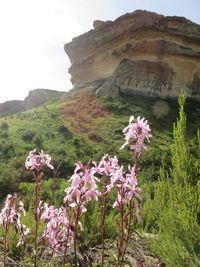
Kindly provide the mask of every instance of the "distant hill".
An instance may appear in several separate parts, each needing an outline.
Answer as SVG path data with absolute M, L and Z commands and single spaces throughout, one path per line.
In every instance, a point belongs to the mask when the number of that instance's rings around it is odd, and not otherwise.
M 37 107 L 43 104 L 48 101 L 59 99 L 59 98 L 67 93 L 63 92 L 60 92 L 55 90 L 41 89 L 36 89 L 31 91 L 30 91 L 28 96 L 24 101 L 26 110 Z
M 59 99 L 60 97 L 65 95 L 67 93 L 54 90 L 44 89 L 34 89 L 36 90 L 31 90 L 28 95 L 24 100 L 15 100 L 7 101 L 3 103 L 0 103 L 0 117 L 3 117 L 11 115 L 17 113 L 17 112 L 22 111 L 28 110 L 39 106 L 45 103 L 46 102 Z
M 4 117 L 10 115 L 11 115 L 20 111 L 26 110 L 25 109 L 24 101 L 20 100 L 13 100 L 11 101 L 7 101 L 3 103 L 0 103 L 0 117 Z

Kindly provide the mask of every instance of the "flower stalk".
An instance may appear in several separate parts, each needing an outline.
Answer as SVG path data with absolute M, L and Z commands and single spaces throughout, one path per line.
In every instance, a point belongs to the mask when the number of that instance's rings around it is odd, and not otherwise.
M 35 202 L 34 206 L 35 206 L 34 212 L 35 224 L 35 233 L 34 250 L 34 267 L 37 267 L 37 259 L 38 241 L 38 234 L 40 218 L 40 176 L 41 178 L 43 174 L 42 173 L 40 174 L 34 174 L 35 178 Z
M 36 150 L 30 151 L 25 163 L 26 168 L 31 170 L 32 171 L 35 182 L 35 192 L 34 209 L 35 229 L 34 252 L 34 267 L 38 267 L 37 260 L 38 240 L 38 236 L 39 224 L 41 217 L 41 209 L 40 190 L 40 182 L 44 174 L 43 173 L 42 168 L 47 167 L 51 169 L 55 168 L 50 164 L 51 158 L 48 154 L 44 154 L 44 151 L 38 152 Z
M 18 234 L 19 232 L 20 237 L 17 246 L 24 244 L 25 240 L 25 235 L 29 234 L 29 229 L 24 226 L 26 225 L 21 224 L 21 213 L 25 214 L 25 211 L 23 207 L 23 204 L 20 200 L 18 204 L 17 198 L 17 194 L 15 193 L 12 195 L 8 194 L 6 199 L 4 203 L 4 207 L 2 209 L 0 213 L 0 227 L 2 227 L 4 233 L 3 238 L 4 255 L 3 257 L 4 267 L 8 266 L 7 265 L 7 248 L 8 238 L 7 240 L 9 228 L 12 225 L 15 229 Z
M 105 266 L 104 265 L 104 258 L 105 242 L 105 221 L 107 205 L 106 201 L 107 199 L 107 193 L 106 182 L 104 182 L 104 189 L 102 195 L 102 199 L 101 216 L 101 240 L 102 244 L 101 257 L 101 267 Z
M 7 265 L 7 233 L 8 229 L 6 225 L 4 236 L 4 267 L 8 266 Z

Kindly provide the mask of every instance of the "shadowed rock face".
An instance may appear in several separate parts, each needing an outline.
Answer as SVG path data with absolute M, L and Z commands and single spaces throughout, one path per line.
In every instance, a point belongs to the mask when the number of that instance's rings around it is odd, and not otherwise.
M 154 13 L 141 10 L 126 14 L 111 22 L 95 21 L 93 30 L 75 38 L 69 43 L 65 45 L 65 51 L 69 56 L 71 63 L 69 70 L 74 89 L 88 88 L 98 95 L 116 96 L 120 93 L 153 95 L 165 97 L 169 96 L 176 97 L 179 95 L 182 88 L 187 88 L 189 95 L 196 98 L 200 98 L 200 26 L 182 17 L 167 17 Z

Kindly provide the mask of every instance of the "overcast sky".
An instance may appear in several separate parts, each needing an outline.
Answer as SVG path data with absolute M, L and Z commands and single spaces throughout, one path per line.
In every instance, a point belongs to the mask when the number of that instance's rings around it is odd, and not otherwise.
M 132 12 L 137 9 L 143 9 L 160 13 L 164 15 L 171 15 L 184 16 L 200 25 L 200 0 L 182 0 L 178 1 L 172 0 L 0 0 L 0 85 L 0 103 L 8 100 L 19 99 L 23 99 L 27 96 L 29 91 L 38 88 L 44 88 L 65 91 L 71 89 L 70 78 L 67 72 L 70 65 L 68 58 L 63 49 L 64 44 L 68 42 L 74 37 L 92 28 L 93 20 L 99 19 L 104 20 L 112 20 L 125 13 Z

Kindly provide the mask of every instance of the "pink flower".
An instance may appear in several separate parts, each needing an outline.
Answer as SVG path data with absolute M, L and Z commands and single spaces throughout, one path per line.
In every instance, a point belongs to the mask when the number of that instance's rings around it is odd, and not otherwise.
M 96 169 L 97 172 L 102 175 L 111 176 L 114 172 L 120 168 L 119 163 L 118 165 L 118 160 L 116 156 L 112 157 L 111 157 L 107 154 L 103 156 Z
M 85 204 L 93 199 L 97 201 L 101 193 L 98 191 L 97 187 L 97 183 L 99 180 L 95 175 L 96 171 L 94 167 L 90 168 L 89 169 L 87 165 L 85 165 L 80 162 L 76 163 L 76 167 L 72 176 L 70 180 L 71 182 L 71 186 L 65 189 L 66 196 L 64 198 L 64 203 L 73 208 L 79 206 L 80 208 L 81 213 L 83 213 L 87 211 Z
M 43 150 L 40 151 L 42 152 L 36 152 L 36 150 L 32 150 L 34 151 L 30 151 L 25 163 L 25 167 L 28 169 L 35 170 L 39 171 L 40 170 L 45 166 L 51 169 L 54 169 L 54 167 L 50 164 L 51 158 L 48 154 L 44 154 Z
M 56 254 L 64 253 L 66 246 L 68 247 L 72 246 L 73 242 L 74 234 L 70 225 L 67 215 L 66 209 L 62 207 L 58 209 L 53 206 L 48 206 L 46 203 L 44 206 L 44 211 L 41 217 L 41 218 L 45 223 L 45 227 L 43 237 L 46 243 L 52 251 L 52 253 L 58 255 Z
M 137 200 L 142 201 L 140 194 L 141 190 L 139 186 L 138 185 L 136 174 L 136 169 L 135 165 L 134 167 L 129 166 L 129 169 L 130 173 L 126 175 L 127 183 L 127 185 L 126 185 L 129 192 L 128 193 L 128 198 L 131 199 L 134 195 Z
M 0 213 L 0 228 L 1 226 L 4 230 L 8 229 L 10 225 L 14 225 L 16 230 L 20 235 L 20 238 L 18 242 L 17 246 L 24 243 L 25 241 L 25 237 L 29 232 L 29 228 L 25 228 L 27 227 L 23 224 L 21 224 L 21 215 L 25 215 L 25 212 L 23 202 L 21 201 L 20 200 L 18 204 L 17 197 L 17 195 L 14 193 L 13 195 L 9 194 L 8 194 L 6 199 L 4 203 L 4 207 L 2 209 Z
M 137 155 L 141 153 L 142 148 L 146 149 L 145 145 L 144 143 L 146 139 L 149 141 L 149 139 L 152 135 L 150 134 L 151 130 L 148 124 L 148 121 L 144 118 L 140 118 L 140 116 L 138 116 L 135 120 L 133 116 L 131 116 L 129 120 L 129 125 L 123 129 L 123 131 L 125 138 L 125 142 L 122 146 L 121 149 L 123 149 L 126 145 L 130 145 L 130 147 Z
M 140 194 L 141 190 L 139 186 L 138 186 L 136 174 L 136 167 L 130 167 L 129 165 L 129 169 L 130 173 L 128 174 L 122 173 L 118 173 L 118 171 L 115 179 L 112 178 L 111 182 L 108 186 L 109 190 L 113 187 L 116 187 L 118 191 L 117 198 L 113 204 L 113 208 L 120 208 L 125 205 L 131 200 L 134 198 L 137 202 L 142 200 Z M 139 224 L 141 220 L 141 219 L 139 215 L 140 210 L 138 204 L 135 204 L 136 208 L 136 217 Z
M 107 176 L 108 177 L 106 186 L 107 190 L 106 193 L 109 193 L 113 187 L 116 182 L 121 180 L 123 176 L 124 172 L 123 170 L 123 166 L 120 166 L 118 162 L 117 156 L 111 157 L 107 154 L 105 155 L 104 155 L 98 165 L 95 169 L 97 173 L 103 176 Z

